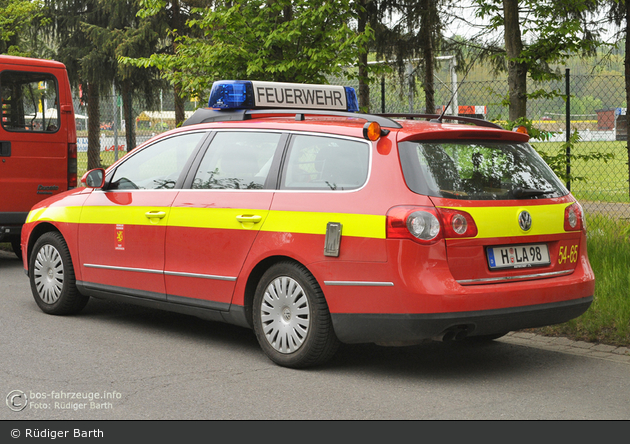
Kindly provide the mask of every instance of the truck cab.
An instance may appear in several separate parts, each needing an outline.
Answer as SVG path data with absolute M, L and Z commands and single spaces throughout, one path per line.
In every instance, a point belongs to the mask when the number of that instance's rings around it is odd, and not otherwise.
M 75 119 L 70 86 L 66 68 L 62 63 L 56 61 L 0 55 L 0 98 L 2 108 L 0 122 L 0 242 L 10 242 L 17 256 L 21 258 L 20 243 L 21 229 L 32 206 L 43 199 L 77 187 L 77 160 Z

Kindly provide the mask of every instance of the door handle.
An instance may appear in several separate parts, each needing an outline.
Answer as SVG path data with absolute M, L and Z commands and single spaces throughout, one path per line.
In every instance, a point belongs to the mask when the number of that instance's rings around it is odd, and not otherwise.
M 0 157 L 10 157 L 11 155 L 11 142 L 9 141 L 0 141 Z
M 241 222 L 242 223 L 254 223 L 252 224 L 258 223 L 262 220 L 262 216 L 258 215 L 239 215 L 237 216 L 236 217 L 237 221 Z
M 150 219 L 155 218 L 163 219 L 166 215 L 166 212 L 162 211 L 150 211 L 145 213 L 145 216 Z

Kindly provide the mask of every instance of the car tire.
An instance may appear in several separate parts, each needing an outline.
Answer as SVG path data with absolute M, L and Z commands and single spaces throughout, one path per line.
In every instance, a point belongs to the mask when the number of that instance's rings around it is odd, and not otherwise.
M 281 366 L 293 368 L 305 368 L 323 364 L 333 357 L 339 346 L 339 342 L 334 332 L 330 315 L 324 295 L 316 280 L 306 268 L 293 262 L 281 262 L 272 266 L 264 273 L 257 286 L 253 304 L 253 320 L 254 330 L 259 343 L 264 352 L 272 361 Z
M 12 238 L 11 241 L 12 250 L 19 260 L 22 260 L 23 257 L 19 238 Z
M 81 294 L 77 289 L 73 265 L 67 245 L 62 235 L 57 232 L 46 232 L 35 243 L 29 260 L 29 276 L 32 292 L 35 300 L 40 309 L 46 313 L 54 315 L 61 315 L 76 314 L 84 308 L 90 297 Z

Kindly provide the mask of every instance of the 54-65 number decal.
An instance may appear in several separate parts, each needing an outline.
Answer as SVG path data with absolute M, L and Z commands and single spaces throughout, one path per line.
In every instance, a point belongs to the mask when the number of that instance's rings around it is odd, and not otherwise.
M 558 256 L 558 264 L 569 263 L 573 263 L 577 262 L 578 258 L 578 244 L 574 245 L 566 245 L 560 246 Z

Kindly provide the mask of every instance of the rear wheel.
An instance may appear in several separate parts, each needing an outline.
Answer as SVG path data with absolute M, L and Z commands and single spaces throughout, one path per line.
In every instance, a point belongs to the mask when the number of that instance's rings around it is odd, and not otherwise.
M 329 311 L 323 294 L 316 280 L 305 267 L 291 262 L 281 262 L 271 267 L 262 277 L 257 287 L 254 298 L 253 315 L 254 330 L 260 345 L 266 355 L 278 365 L 294 368 L 303 368 L 322 364 L 332 358 L 340 343 L 334 333 Z
M 76 287 L 76 282 L 70 254 L 67 246 L 61 234 L 54 232 L 49 232 L 44 234 L 35 242 L 30 259 L 29 270 L 29 275 L 32 292 L 35 300 L 41 310 L 49 314 L 62 315 L 77 313 L 83 309 L 90 298 L 81 294 Z

